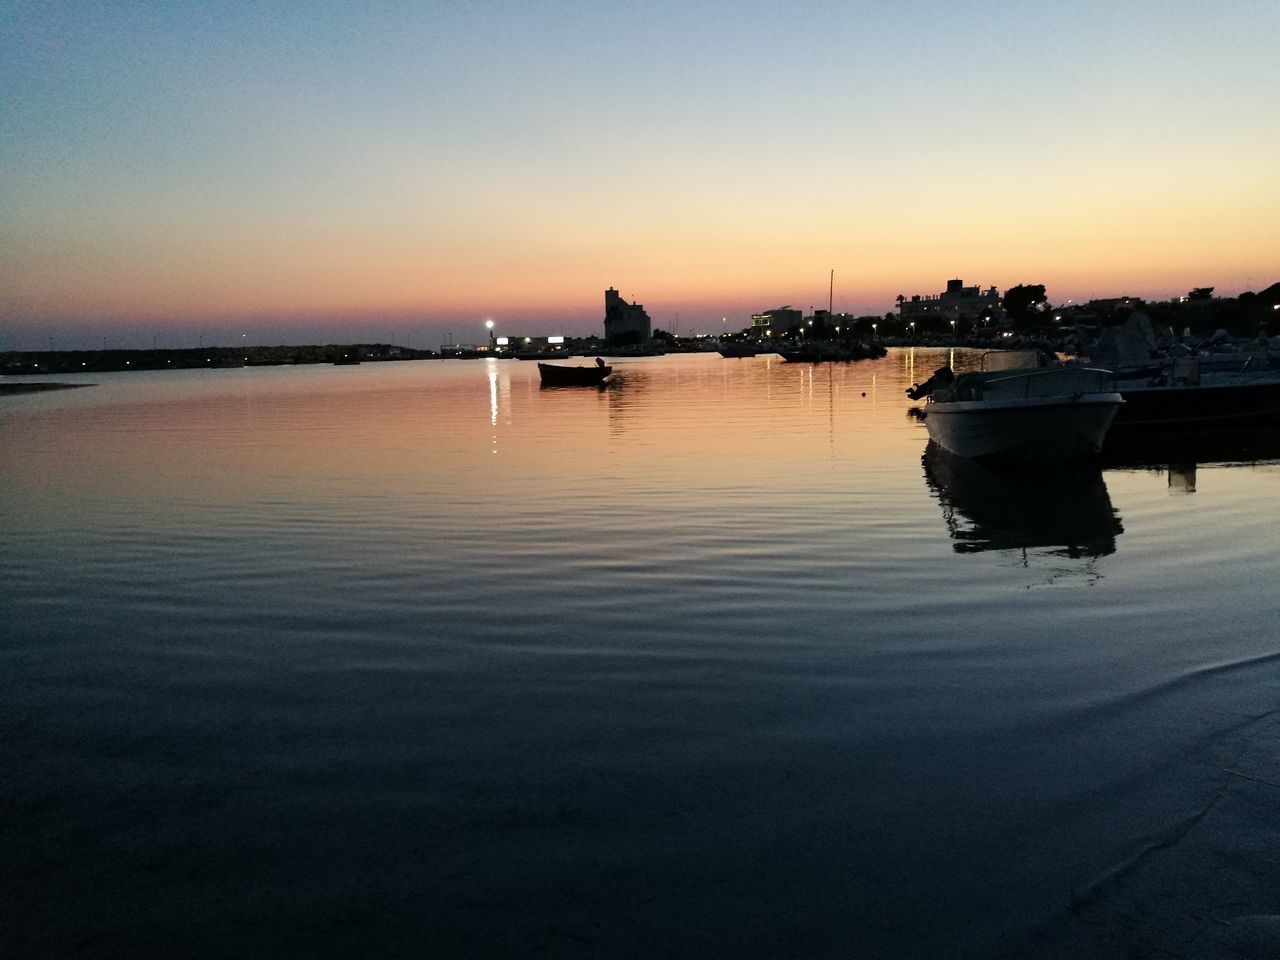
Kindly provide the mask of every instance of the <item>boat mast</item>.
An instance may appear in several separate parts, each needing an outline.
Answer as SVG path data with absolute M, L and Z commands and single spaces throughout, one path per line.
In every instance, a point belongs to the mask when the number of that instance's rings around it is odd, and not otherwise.
M 832 315 L 833 309 L 833 297 L 834 275 L 834 269 L 831 269 L 830 274 L 828 318 Z

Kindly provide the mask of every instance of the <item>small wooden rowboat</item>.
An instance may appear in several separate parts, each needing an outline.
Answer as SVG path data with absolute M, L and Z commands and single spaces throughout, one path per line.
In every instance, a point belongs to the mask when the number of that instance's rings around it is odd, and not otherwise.
M 598 386 L 612 373 L 612 367 L 605 365 L 598 359 L 595 366 L 564 366 L 539 362 L 538 366 L 542 386 Z

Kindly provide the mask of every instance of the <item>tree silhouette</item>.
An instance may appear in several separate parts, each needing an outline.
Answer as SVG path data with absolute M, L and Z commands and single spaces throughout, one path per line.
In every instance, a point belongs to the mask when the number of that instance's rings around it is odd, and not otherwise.
M 1016 324 L 1025 323 L 1037 309 L 1046 303 L 1045 294 L 1045 288 L 1044 284 L 1026 285 L 1020 284 L 1007 290 L 1002 300 L 1002 305 L 1008 317 Z

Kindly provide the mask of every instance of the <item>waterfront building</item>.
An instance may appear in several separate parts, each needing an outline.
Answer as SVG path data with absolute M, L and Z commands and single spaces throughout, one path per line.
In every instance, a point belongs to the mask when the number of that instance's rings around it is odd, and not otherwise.
M 606 341 L 612 345 L 640 344 L 649 341 L 652 337 L 651 320 L 642 306 L 633 302 L 629 304 L 620 296 L 617 290 L 611 287 L 605 293 L 605 306 L 604 329 Z
M 767 329 L 776 332 L 780 332 L 794 326 L 800 325 L 803 319 L 801 310 L 793 308 L 789 305 L 784 305 L 752 316 L 752 327 L 755 332 L 761 332 Z
M 564 335 L 549 335 L 547 336 L 497 336 L 493 338 L 493 352 L 500 356 L 510 356 L 525 353 L 551 354 L 566 351 Z
M 1000 295 L 995 285 L 984 290 L 978 286 L 964 286 L 962 279 L 948 279 L 945 292 L 935 295 L 914 295 L 909 299 L 900 297 L 898 301 L 899 318 L 905 322 L 933 320 L 938 321 L 967 321 L 972 322 L 984 319 L 1000 319 L 1003 315 Z

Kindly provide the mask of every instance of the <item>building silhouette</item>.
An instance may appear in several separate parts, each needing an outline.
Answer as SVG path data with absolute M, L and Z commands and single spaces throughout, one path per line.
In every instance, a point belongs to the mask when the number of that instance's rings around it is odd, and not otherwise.
M 758 331 L 766 329 L 781 332 L 793 326 L 798 326 L 802 321 L 802 311 L 798 309 L 793 309 L 790 304 L 752 315 L 752 327 Z
M 642 306 L 634 303 L 628 304 L 622 299 L 617 290 L 611 287 L 605 291 L 605 306 L 604 329 L 606 341 L 611 345 L 639 344 L 649 341 L 652 336 L 651 320 Z
M 962 279 L 949 279 L 945 291 L 937 295 L 914 295 L 909 299 L 901 298 L 898 303 L 900 318 L 904 321 L 923 321 L 932 319 L 946 321 L 974 321 L 982 319 L 998 318 L 1003 315 L 1000 296 L 995 286 L 983 290 L 978 286 L 964 286 Z

